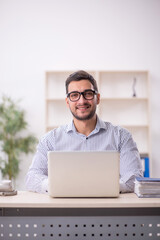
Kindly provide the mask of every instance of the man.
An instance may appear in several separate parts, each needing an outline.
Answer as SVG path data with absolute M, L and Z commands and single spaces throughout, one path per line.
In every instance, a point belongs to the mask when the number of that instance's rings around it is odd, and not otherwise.
M 26 186 L 28 190 L 43 193 L 48 193 L 48 172 L 47 151 L 100 151 L 115 150 L 120 152 L 120 192 L 133 192 L 134 188 L 134 181 L 136 176 L 142 176 L 142 170 L 139 155 L 136 144 L 133 140 L 131 134 L 125 129 L 118 126 L 114 126 L 108 122 L 104 122 L 96 115 L 96 108 L 100 101 L 100 94 L 98 93 L 98 89 L 96 81 L 91 75 L 84 71 L 78 71 L 69 76 L 66 81 L 66 95 L 67 93 L 66 102 L 73 116 L 73 120 L 71 123 L 52 130 L 45 135 L 40 141 L 38 145 L 37 150 L 30 168 L 27 174 L 26 181 Z

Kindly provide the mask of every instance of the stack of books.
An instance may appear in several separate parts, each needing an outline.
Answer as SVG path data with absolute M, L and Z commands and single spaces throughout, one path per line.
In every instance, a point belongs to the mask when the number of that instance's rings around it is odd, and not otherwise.
M 137 177 L 135 180 L 135 187 L 134 191 L 137 195 L 138 197 L 143 198 L 160 198 L 160 178 L 156 178 L 142 177 Z

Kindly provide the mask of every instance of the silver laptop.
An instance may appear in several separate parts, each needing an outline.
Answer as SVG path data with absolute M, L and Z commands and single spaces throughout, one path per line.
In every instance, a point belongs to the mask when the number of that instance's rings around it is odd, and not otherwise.
M 102 152 L 78 152 L 76 151 L 72 152 L 50 151 L 48 154 L 48 170 L 49 192 L 50 197 L 119 197 L 119 153 L 117 152 L 106 151 Z

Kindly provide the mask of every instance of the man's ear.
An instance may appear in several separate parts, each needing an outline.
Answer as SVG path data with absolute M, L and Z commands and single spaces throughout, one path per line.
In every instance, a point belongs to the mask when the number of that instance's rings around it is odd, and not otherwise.
M 97 106 L 100 102 L 100 94 L 98 92 L 97 97 Z
M 69 99 L 67 98 L 65 100 L 66 102 L 68 108 L 69 106 Z

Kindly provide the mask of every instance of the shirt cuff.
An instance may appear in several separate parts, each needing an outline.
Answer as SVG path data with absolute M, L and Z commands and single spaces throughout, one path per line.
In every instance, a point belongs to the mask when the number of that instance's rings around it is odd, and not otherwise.
M 41 193 L 48 194 L 48 178 L 47 178 L 43 180 L 42 184 Z
M 120 193 L 129 193 L 134 192 L 134 181 L 135 177 L 133 175 L 127 182 L 123 182 L 122 178 L 121 180 L 120 178 Z
M 127 188 L 125 183 L 120 179 L 120 193 L 124 193 L 127 192 Z

